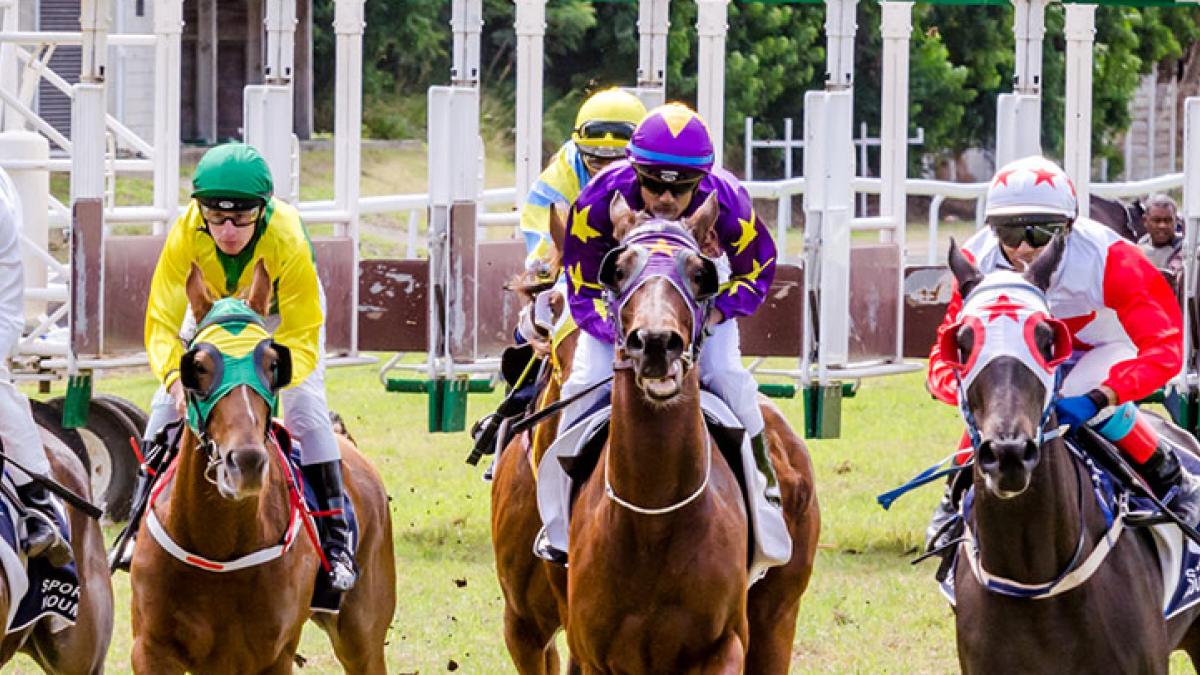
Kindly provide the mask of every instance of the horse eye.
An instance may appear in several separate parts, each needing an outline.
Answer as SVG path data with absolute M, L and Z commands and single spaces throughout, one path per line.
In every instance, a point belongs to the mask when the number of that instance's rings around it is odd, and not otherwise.
M 959 362 L 965 364 L 970 356 L 974 343 L 973 331 L 969 327 L 964 327 L 959 332 L 956 339 L 958 350 Z
M 624 280 L 625 276 L 625 272 L 620 267 L 616 267 L 613 277 L 615 282 L 619 283 Z

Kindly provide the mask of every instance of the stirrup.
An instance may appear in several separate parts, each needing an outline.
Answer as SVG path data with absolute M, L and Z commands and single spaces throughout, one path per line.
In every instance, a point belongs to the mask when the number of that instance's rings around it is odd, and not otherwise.
M 331 588 L 340 592 L 346 592 L 352 589 L 356 582 L 358 576 L 351 556 L 346 552 L 339 549 L 326 552 L 326 557 L 330 565 L 330 569 L 328 573 Z
M 25 514 L 27 533 L 27 538 L 25 544 L 25 551 L 29 558 L 45 557 L 52 566 L 61 568 L 74 561 L 74 555 L 69 543 L 57 526 L 53 519 L 35 507 L 29 507 Z M 42 545 L 33 547 L 33 543 L 28 537 L 28 521 L 35 519 L 39 521 L 50 535 Z
M 567 553 L 551 545 L 548 534 L 544 526 L 539 532 L 535 540 L 533 548 L 533 552 L 535 556 L 547 562 L 564 567 L 568 567 L 568 557 Z

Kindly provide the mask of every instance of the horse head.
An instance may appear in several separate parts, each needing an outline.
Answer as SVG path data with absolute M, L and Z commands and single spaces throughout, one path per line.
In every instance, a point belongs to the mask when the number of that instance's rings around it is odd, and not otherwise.
M 1056 387 L 1056 369 L 1071 353 L 1070 333 L 1064 324 L 1051 317 L 1045 295 L 1051 278 L 1061 259 L 1066 240 L 1058 235 L 1022 275 L 1009 271 L 999 271 L 983 276 L 952 241 L 949 262 L 964 300 L 959 321 L 940 337 L 939 353 L 957 372 L 960 384 L 959 405 L 977 451 L 975 472 L 989 492 L 1000 499 L 1010 499 L 1025 492 L 1042 457 L 1042 443 L 1045 429 L 1052 422 L 1051 405 Z
M 274 342 L 262 321 L 269 308 L 271 281 L 261 260 L 255 268 L 253 281 L 246 299 L 226 298 L 215 300 L 209 292 L 199 268 L 193 264 L 187 283 L 187 295 L 198 327 L 180 363 L 180 379 L 186 391 L 188 427 L 199 441 L 200 448 L 208 454 L 208 475 L 224 498 L 238 500 L 257 496 L 265 484 L 270 464 L 266 442 L 271 416 L 279 390 L 290 382 L 291 358 L 287 348 Z
M 619 192 L 610 203 L 610 215 L 619 246 L 608 252 L 601 265 L 599 279 L 606 292 L 607 311 L 616 326 L 617 362 L 633 370 L 638 388 L 649 401 L 659 404 L 673 402 L 683 389 L 683 381 L 694 361 L 711 300 L 719 290 L 716 264 L 702 254 L 698 242 L 704 242 L 718 217 L 718 205 L 714 196 L 710 196 L 694 214 L 680 221 L 668 221 L 634 214 Z

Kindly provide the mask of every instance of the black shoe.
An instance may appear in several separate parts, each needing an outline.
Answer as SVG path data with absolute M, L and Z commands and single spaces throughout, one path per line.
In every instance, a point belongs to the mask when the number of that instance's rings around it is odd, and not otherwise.
M 302 470 L 305 480 L 312 485 L 317 501 L 317 510 L 323 514 L 315 517 L 323 551 L 330 566 L 329 575 L 330 586 L 335 590 L 343 592 L 351 590 L 357 578 L 357 570 L 351 551 L 351 535 L 345 512 L 345 499 L 340 460 L 302 466 Z
M 781 505 L 781 495 L 779 483 L 771 459 L 768 441 L 765 430 L 751 438 L 751 445 L 756 465 L 759 471 L 763 473 L 766 478 L 766 485 L 764 491 L 764 497 L 771 504 L 777 507 Z
M 568 557 L 567 553 L 551 545 L 549 539 L 546 529 L 543 527 L 539 532 L 534 542 L 533 553 L 539 558 L 548 562 L 564 567 L 568 565 Z
M 69 543 L 57 526 L 54 516 L 56 512 L 54 499 L 41 483 L 34 481 L 17 488 L 18 497 L 26 508 L 24 519 L 26 534 L 24 545 L 25 552 L 30 558 L 45 557 L 54 567 L 62 567 L 73 561 L 74 557 Z
M 1145 463 L 1137 468 L 1156 496 L 1164 501 L 1167 507 L 1189 525 L 1194 528 L 1200 525 L 1200 479 L 1184 470 L 1173 447 L 1167 442 L 1160 440 L 1157 449 Z
M 926 529 L 924 549 L 926 553 L 935 551 L 950 543 L 957 535 L 957 528 L 953 526 L 956 520 L 960 520 L 957 506 L 952 498 L 950 485 L 948 484 L 945 492 L 935 509 L 931 520 Z

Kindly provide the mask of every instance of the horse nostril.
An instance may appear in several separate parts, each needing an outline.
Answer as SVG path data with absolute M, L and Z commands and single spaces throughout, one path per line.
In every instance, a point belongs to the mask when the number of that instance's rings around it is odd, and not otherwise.
M 640 352 L 644 350 L 645 346 L 643 335 L 643 329 L 638 329 L 631 332 L 626 339 L 626 351 L 636 352 Z
M 229 466 L 236 469 L 244 475 L 256 475 L 262 472 L 265 462 L 265 453 L 254 449 L 236 449 L 230 451 L 226 457 L 226 461 Z
M 1025 443 L 1025 451 L 1023 457 L 1023 461 L 1026 463 L 1033 463 L 1037 460 L 1038 454 L 1038 445 L 1032 440 L 1027 440 Z
M 981 466 L 995 465 L 998 460 L 991 440 L 981 442 L 978 453 L 978 458 Z
M 667 345 L 667 350 L 669 354 L 676 355 L 683 353 L 684 347 L 683 338 L 678 333 L 672 332 L 668 338 Z

